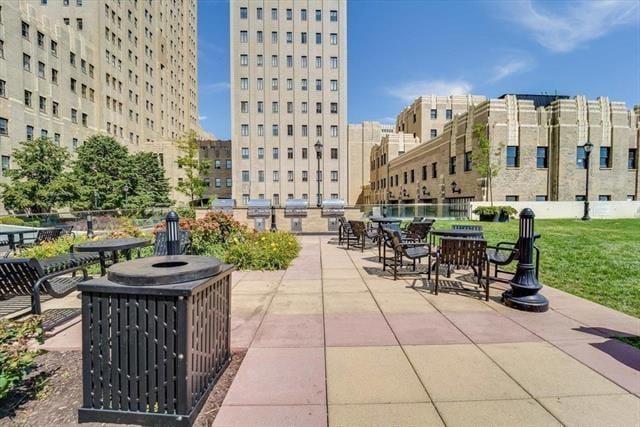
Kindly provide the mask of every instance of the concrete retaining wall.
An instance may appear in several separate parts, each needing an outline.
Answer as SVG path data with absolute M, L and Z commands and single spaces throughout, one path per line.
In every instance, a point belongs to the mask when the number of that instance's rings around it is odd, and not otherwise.
M 561 219 L 582 218 L 584 211 L 584 202 L 568 201 L 522 202 L 501 202 L 494 202 L 494 205 L 506 205 L 511 206 L 519 212 L 526 207 L 531 208 L 538 219 Z M 596 219 L 601 219 L 640 218 L 640 201 L 590 201 L 590 217 Z M 470 207 L 470 213 L 478 206 L 489 206 L 491 202 L 471 202 Z M 471 219 L 477 219 L 479 218 L 471 213 Z

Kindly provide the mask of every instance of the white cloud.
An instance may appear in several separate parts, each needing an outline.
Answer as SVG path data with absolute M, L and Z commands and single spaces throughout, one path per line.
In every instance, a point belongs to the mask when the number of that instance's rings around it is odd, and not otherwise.
M 208 116 L 204 115 L 202 116 L 200 116 L 198 117 L 199 121 L 203 121 L 208 119 Z
M 493 75 L 490 80 L 490 82 L 496 82 L 517 73 L 520 73 L 529 70 L 533 64 L 533 61 L 531 59 L 524 57 L 517 58 L 511 57 L 513 58 L 506 58 L 502 61 L 497 64 L 493 69 Z
M 394 124 L 395 126 L 396 121 L 396 117 L 388 116 L 387 116 L 380 118 L 378 121 L 383 124 Z
M 469 82 L 462 80 L 447 81 L 443 80 L 419 80 L 417 81 L 411 81 L 387 88 L 387 92 L 393 96 L 409 102 L 423 95 L 461 95 L 468 94 L 472 91 L 472 86 Z
M 554 11 L 547 10 L 531 0 L 525 0 L 514 2 L 498 2 L 500 9 L 507 12 L 506 18 L 522 26 L 541 45 L 554 52 L 570 52 L 584 43 L 601 37 L 619 27 L 639 21 L 640 13 L 640 2 L 633 0 L 581 1 L 568 3 L 562 10 Z
M 200 93 L 203 94 L 208 94 L 225 91 L 229 89 L 230 87 L 230 83 L 228 82 L 216 82 L 214 83 L 204 83 L 200 85 Z

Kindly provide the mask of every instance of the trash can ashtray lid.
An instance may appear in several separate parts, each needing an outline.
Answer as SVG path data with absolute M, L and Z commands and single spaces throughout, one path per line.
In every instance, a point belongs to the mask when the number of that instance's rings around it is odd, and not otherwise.
M 223 263 L 216 258 L 203 256 L 177 255 L 175 256 L 168 256 L 148 257 L 130 261 L 113 264 L 108 270 L 107 275 L 108 280 L 121 285 L 140 286 L 146 286 L 169 285 L 205 279 L 219 274 Z

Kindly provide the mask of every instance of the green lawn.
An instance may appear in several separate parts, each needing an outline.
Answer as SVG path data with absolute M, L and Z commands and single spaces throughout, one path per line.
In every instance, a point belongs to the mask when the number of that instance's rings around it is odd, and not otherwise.
M 534 229 L 542 235 L 537 244 L 541 251 L 540 281 L 544 285 L 548 285 L 618 310 L 636 317 L 640 317 L 640 220 L 632 219 L 623 220 L 593 220 L 584 222 L 580 220 L 537 220 Z M 518 220 L 512 220 L 508 223 L 472 222 L 483 226 L 485 237 L 490 245 L 502 241 L 516 241 L 518 234 Z M 439 221 L 435 223 L 436 228 L 448 228 L 454 221 Z

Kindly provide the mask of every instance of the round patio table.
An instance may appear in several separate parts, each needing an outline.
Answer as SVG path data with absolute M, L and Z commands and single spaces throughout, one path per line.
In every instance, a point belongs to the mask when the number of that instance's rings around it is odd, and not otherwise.
M 110 252 L 112 255 L 112 263 L 118 263 L 118 252 L 123 252 L 127 260 L 131 260 L 131 249 L 144 247 L 150 243 L 150 239 L 146 238 L 117 238 L 115 239 L 106 239 L 87 242 L 74 245 L 74 250 L 78 252 L 97 252 L 99 256 L 101 275 L 105 276 L 106 270 L 105 253 Z

